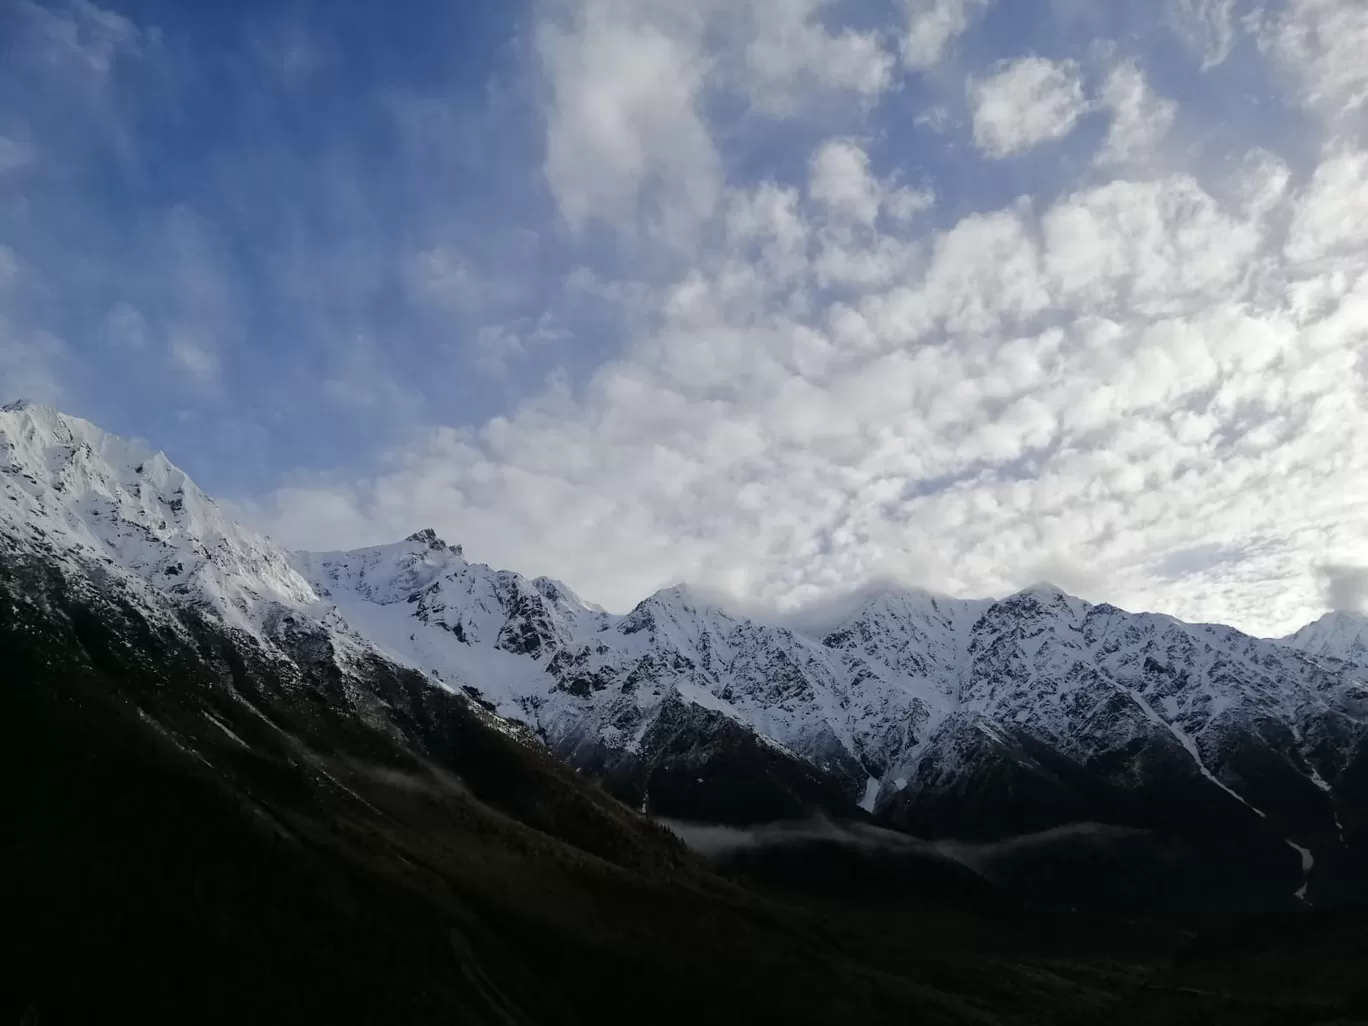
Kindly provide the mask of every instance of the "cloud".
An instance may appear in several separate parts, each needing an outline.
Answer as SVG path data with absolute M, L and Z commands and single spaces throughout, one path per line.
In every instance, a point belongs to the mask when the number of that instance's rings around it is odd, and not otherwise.
M 1331 564 L 1318 566 L 1317 572 L 1323 591 L 1325 604 L 1332 611 L 1361 613 L 1368 612 L 1368 567 Z
M 783 0 L 751 0 L 752 36 L 744 45 L 742 84 L 756 110 L 775 116 L 792 116 L 801 109 L 805 87 L 849 91 L 868 103 L 892 86 L 894 57 L 884 50 L 878 32 L 847 29 L 831 33 L 816 19 L 823 8 L 831 6 L 830 0 Z
M 1356 0 L 1290 0 L 1281 16 L 1267 23 L 1261 40 L 1265 48 L 1270 49 L 1297 78 L 1305 105 L 1332 118 L 1349 117 L 1362 110 L 1368 102 L 1368 64 L 1362 57 L 1368 50 L 1368 8 Z
M 1024 151 L 1042 143 L 1061 139 L 1070 133 L 1078 120 L 1089 108 L 1084 96 L 1079 66 L 1070 60 L 1057 62 L 1037 57 L 1025 57 L 1000 64 L 988 78 L 970 82 L 968 92 L 973 111 L 974 142 L 990 158 L 1001 159 Z
M 822 204 L 837 216 L 846 217 L 871 225 L 879 213 L 881 203 L 881 185 L 870 175 L 868 156 L 859 146 L 849 140 L 832 140 L 823 145 L 812 157 L 808 191 L 813 200 Z
M 822 23 L 831 0 L 748 0 L 741 4 L 595 0 L 583 5 L 560 4 L 538 33 L 538 53 L 549 91 L 546 176 L 563 216 L 574 228 L 600 217 L 621 227 L 645 205 L 646 217 L 664 237 L 687 244 L 694 226 L 713 212 L 722 184 L 721 162 L 704 111 L 716 96 L 738 97 L 754 112 L 778 119 L 795 116 L 816 93 L 846 94 L 868 106 L 893 85 L 894 60 L 877 31 L 829 30 Z
M 107 30 L 78 3 L 41 8 L 79 30 L 53 42 L 28 7 L 3 9 L 22 44 L 0 63 L 0 132 L 33 148 L 43 172 L 0 176 L 0 229 L 12 258 L 0 342 L 0 384 L 57 394 L 74 410 L 167 441 L 190 472 L 293 545 L 340 546 L 391 541 L 429 523 L 491 564 L 560 578 L 615 609 L 681 579 L 767 614 L 804 607 L 879 581 L 982 597 L 1046 576 L 1094 598 L 1281 634 L 1320 608 L 1316 564 L 1368 565 L 1360 486 L 1367 479 L 1368 171 L 1352 37 L 1360 4 L 1295 1 L 1247 19 L 1251 5 L 1221 3 L 996 5 L 945 0 L 874 5 L 796 0 L 539 0 L 523 13 L 491 8 L 487 35 L 467 44 L 447 4 L 414 15 L 414 49 L 392 50 L 381 11 L 298 27 L 251 19 L 207 47 L 196 4 L 159 8 L 175 47 L 158 47 L 149 25 Z M 1197 58 L 1186 58 L 1171 34 L 1183 22 Z M 1263 48 L 1237 45 L 1245 23 Z M 113 123 L 123 146 L 91 129 Z
M 919 112 L 913 120 L 916 127 L 923 127 L 937 133 L 943 133 L 949 128 L 952 122 L 952 116 L 948 108 L 939 104 L 927 108 Z
M 1339 148 L 1331 152 L 1318 166 L 1309 185 L 1298 196 L 1284 251 L 1291 264 L 1306 268 L 1335 266 L 1346 270 L 1353 265 L 1364 266 L 1365 255 L 1363 241 L 1368 230 L 1368 152 Z
M 1101 103 L 1112 112 L 1113 119 L 1102 148 L 1096 159 L 1099 164 L 1122 164 L 1147 158 L 1166 136 L 1176 117 L 1177 105 L 1172 101 L 1156 97 L 1150 89 L 1140 68 L 1133 62 L 1118 66 L 1112 70 L 1102 88 Z
M 72 64 L 100 77 L 106 76 L 120 57 L 138 57 L 146 36 L 130 19 L 86 0 L 69 0 L 46 6 L 27 0 L 18 0 L 17 9 L 26 22 L 33 54 L 53 63 Z
M 676 232 L 711 212 L 720 188 L 720 162 L 700 109 L 707 62 L 703 54 L 702 16 L 672 3 L 653 7 L 621 0 L 590 0 L 542 23 L 536 43 L 550 92 L 546 139 L 546 178 L 564 218 L 577 228 L 593 217 L 620 221 L 634 213 L 648 179 L 659 181 L 661 214 L 670 233 Z
M 1217 202 L 1189 175 L 1176 175 L 1147 182 L 1117 181 L 1067 197 L 1041 218 L 1045 244 L 1044 265 L 1061 300 L 1076 312 L 1110 316 L 1169 316 L 1197 311 L 1222 297 L 1238 296 L 1242 280 L 1255 260 L 1261 238 L 1257 227 L 1224 214 Z
M 1358 333 L 1368 326 L 1368 276 L 1338 296 L 1306 332 L 1293 323 L 1288 293 L 1257 293 L 1252 275 L 1270 256 L 1260 216 L 1231 213 L 1191 175 L 1113 181 L 1065 195 L 1038 213 L 1023 205 L 964 216 L 919 245 L 892 222 L 869 218 L 875 179 L 848 139 L 831 140 L 842 188 L 808 197 L 770 184 L 736 192 L 721 216 L 729 227 L 688 273 L 656 299 L 657 322 L 622 357 L 601 367 L 581 393 L 560 385 L 474 433 L 434 429 L 421 445 L 395 451 L 375 478 L 315 481 L 281 494 L 262 516 L 285 533 L 323 510 L 340 543 L 391 535 L 430 519 L 490 562 L 559 576 L 610 607 L 628 606 L 654 587 L 684 577 L 751 603 L 791 609 L 877 576 L 965 594 L 1004 593 L 1047 569 L 1097 598 L 1153 608 L 1159 580 L 1174 580 L 1159 608 L 1197 619 L 1227 618 L 1255 630 L 1294 625 L 1303 602 L 1284 585 L 1301 551 L 1328 538 L 1350 552 L 1368 547 L 1355 513 L 1343 503 L 1342 483 L 1368 471 L 1355 437 L 1363 422 Z M 910 247 L 898 276 L 846 281 L 858 293 L 817 299 L 825 261 L 820 240 L 842 218 L 862 227 L 844 246 L 867 259 L 891 247 Z M 1155 571 L 1169 553 L 1228 552 L 1231 558 L 1187 566 L 1180 580 Z M 1338 176 L 1331 156 L 1312 180 Z
M 1249 220 L 1258 223 L 1281 205 L 1286 196 L 1292 177 L 1291 172 L 1285 161 L 1272 152 L 1262 149 L 1255 149 L 1246 154 L 1242 161 L 1242 166 L 1235 179 L 1235 190 Z
M 940 63 L 950 45 L 968 29 L 973 19 L 989 5 L 989 0 L 903 0 L 907 15 L 906 31 L 903 38 L 902 51 L 904 65 L 912 71 L 926 71 Z
M 1202 58 L 1202 71 L 1208 71 L 1221 65 L 1229 58 L 1235 43 L 1235 14 L 1238 0 L 1168 0 L 1168 20 L 1181 39 Z

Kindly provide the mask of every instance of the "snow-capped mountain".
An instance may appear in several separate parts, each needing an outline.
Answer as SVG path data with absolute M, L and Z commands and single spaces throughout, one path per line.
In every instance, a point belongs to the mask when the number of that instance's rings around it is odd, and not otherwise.
M 1088 818 L 1123 817 L 1143 824 L 1261 822 L 1299 852 L 1348 843 L 1368 829 L 1368 689 L 1361 619 L 1332 614 L 1282 642 L 1255 639 L 1229 628 L 1090 604 L 1043 584 L 1000 600 L 967 601 L 894 588 L 868 595 L 822 637 L 731 615 L 682 586 L 661 591 L 620 616 L 587 604 L 562 583 L 485 567 L 425 529 L 400 542 L 347 552 L 290 554 L 234 522 L 166 460 L 43 406 L 17 405 L 0 411 L 0 535 L 6 548 L 51 559 L 72 575 L 117 577 L 129 591 L 193 606 L 268 646 L 277 645 L 282 623 L 322 639 L 340 663 L 374 656 L 416 669 L 539 733 L 553 750 L 633 804 L 668 814 L 718 818 L 795 813 L 815 805 L 851 811 L 857 801 L 886 820 L 924 832 L 990 836 Z
M 1315 658 L 1333 658 L 1368 665 L 1368 615 L 1351 611 L 1332 611 L 1281 640 L 1283 644 L 1296 648 Z
M 0 529 L 11 547 L 41 550 L 62 561 L 86 561 L 140 578 L 146 585 L 212 611 L 230 626 L 257 634 L 270 611 L 277 607 L 326 611 L 306 580 L 293 567 L 286 553 L 264 537 L 237 524 L 162 454 L 108 434 L 88 422 L 37 404 L 18 403 L 0 408 Z
M 475 686 L 505 715 L 533 723 L 559 748 L 591 739 L 628 752 L 638 746 L 663 702 L 672 695 L 723 714 L 854 782 L 864 773 L 879 780 L 883 797 L 924 782 L 943 733 L 961 731 L 966 722 L 995 725 L 995 732 L 1023 733 L 1078 761 L 1116 755 L 1141 739 L 1181 752 L 1196 774 L 1231 791 L 1219 773 L 1228 737 L 1259 723 L 1279 723 L 1293 732 L 1296 770 L 1313 785 L 1324 777 L 1309 758 L 1324 721 L 1358 723 L 1365 674 L 1352 667 L 1326 667 L 1286 646 L 1253 638 L 1225 626 L 1199 625 L 1082 602 L 1046 585 L 998 601 L 962 601 L 916 592 L 881 592 L 820 641 L 732 616 L 679 587 L 661 591 L 622 617 L 589 608 L 562 585 L 489 569 L 425 532 L 396 545 L 350 553 L 298 555 L 299 569 L 359 630 L 402 658 L 428 668 L 449 683 Z M 1119 779 L 1137 768 L 1123 758 L 1114 771 Z

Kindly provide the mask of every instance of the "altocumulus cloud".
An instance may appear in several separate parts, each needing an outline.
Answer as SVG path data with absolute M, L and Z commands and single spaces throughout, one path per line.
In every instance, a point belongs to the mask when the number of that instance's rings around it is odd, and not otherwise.
M 499 407 L 470 416 L 413 373 L 371 397 L 423 392 L 422 416 L 354 458 L 281 464 L 238 505 L 288 544 L 328 547 L 391 541 L 429 523 L 482 561 L 564 579 L 587 597 L 619 609 L 680 578 L 753 606 L 792 610 L 889 578 L 958 594 L 993 595 L 1048 576 L 1090 597 L 1273 634 L 1360 594 L 1323 569 L 1367 565 L 1368 376 L 1368 11 L 1359 0 L 1300 0 L 1257 6 L 1234 0 L 1178 0 L 1123 12 L 1111 3 L 1025 6 L 976 0 L 688 2 L 669 0 L 546 0 L 511 44 L 519 80 L 532 83 L 517 122 L 532 140 L 520 166 L 536 221 L 517 225 L 552 287 L 510 292 L 508 265 L 487 266 L 459 240 L 421 237 L 401 263 L 407 301 L 460 321 L 477 342 L 445 374 L 479 376 L 499 338 Z M 516 293 L 518 310 L 490 313 L 483 297 Z M 220 367 L 174 356 L 192 378 Z M 209 321 L 232 318 L 207 300 Z

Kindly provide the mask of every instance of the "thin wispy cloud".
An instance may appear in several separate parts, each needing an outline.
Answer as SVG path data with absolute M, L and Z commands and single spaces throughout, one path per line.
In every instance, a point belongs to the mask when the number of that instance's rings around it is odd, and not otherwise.
M 1365 347 L 1368 342 L 1368 153 L 1363 120 L 1368 17 L 1357 0 L 1182 0 L 1142 7 L 1085 2 L 1025 8 L 980 0 L 531 3 L 522 11 L 423 8 L 415 32 L 388 36 L 380 14 L 237 16 L 210 25 L 182 5 L 52 2 L 0 12 L 0 95 L 0 290 L 2 391 L 31 388 L 121 430 L 159 440 L 190 472 L 291 544 L 333 547 L 387 541 L 429 524 L 489 563 L 557 577 L 612 608 L 681 578 L 755 608 L 794 608 L 890 579 L 963 594 L 999 593 L 1048 575 L 1092 598 L 1280 633 L 1345 597 L 1322 568 L 1368 565 Z

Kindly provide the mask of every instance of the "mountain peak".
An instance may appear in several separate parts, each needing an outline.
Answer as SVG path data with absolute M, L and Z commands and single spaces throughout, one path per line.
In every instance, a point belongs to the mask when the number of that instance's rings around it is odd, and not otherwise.
M 37 405 L 34 401 L 26 398 L 21 398 L 10 403 L 0 406 L 0 412 L 19 412 L 27 410 Z
M 651 596 L 651 600 L 664 604 L 682 606 L 687 608 L 704 609 L 715 609 L 715 604 L 702 596 L 690 585 L 682 581 L 671 586 L 659 590 Z
M 1022 595 L 1056 596 L 1068 598 L 1072 597 L 1063 589 L 1048 581 L 1043 580 L 1032 583 L 1015 594 Z
M 407 537 L 405 541 L 419 543 L 434 551 L 451 551 L 458 555 L 462 555 L 463 551 L 461 545 L 451 546 L 438 536 L 432 527 L 422 529 Z
M 1368 614 L 1346 610 L 1332 610 L 1280 641 L 1298 649 L 1313 657 L 1329 657 L 1356 662 L 1368 662 Z
M 314 591 L 290 566 L 286 555 L 267 539 L 234 522 L 162 453 L 152 453 L 144 443 L 111 435 L 87 421 L 43 404 L 24 401 L 3 406 L 0 422 L 0 532 L 22 545 L 40 544 L 69 566 L 92 560 L 121 568 L 156 589 L 171 590 L 217 612 L 229 626 L 256 633 L 277 605 L 300 610 L 318 602 Z

